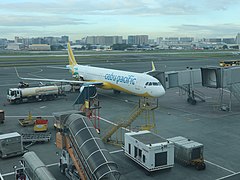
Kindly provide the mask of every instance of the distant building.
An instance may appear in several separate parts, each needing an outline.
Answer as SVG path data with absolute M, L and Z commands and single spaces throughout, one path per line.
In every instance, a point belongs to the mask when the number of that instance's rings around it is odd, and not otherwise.
M 223 43 L 230 44 L 235 44 L 235 39 L 233 38 L 223 38 L 222 41 Z
M 155 44 L 155 40 L 153 39 L 148 39 L 148 44 L 153 45 Z
M 190 43 L 194 41 L 194 38 L 192 37 L 180 37 L 179 41 L 181 42 L 179 43 Z
M 220 38 L 210 38 L 205 40 L 207 41 L 205 42 L 216 43 L 221 43 L 222 41 L 222 39 Z
M 128 44 L 137 45 L 141 45 L 148 44 L 148 35 L 131 35 L 129 36 L 128 37 Z
M 61 43 L 68 43 L 69 41 L 69 36 L 61 36 Z
M 240 33 L 238 33 L 236 37 L 236 44 L 240 45 Z
M 165 38 L 165 40 L 170 42 L 175 43 L 179 41 L 179 38 L 177 37 L 169 37 Z
M 34 51 L 50 51 L 51 49 L 50 45 L 46 44 L 31 44 L 33 45 L 29 45 L 29 50 Z
M 162 43 L 164 39 L 163 37 L 158 37 L 156 40 L 157 45 L 158 44 L 162 44 Z
M 8 42 L 7 39 L 3 38 L 4 39 L 0 39 L 0 49 L 4 49 L 7 45 Z
M 98 45 L 106 46 L 110 46 L 114 44 L 122 44 L 122 36 L 87 36 L 85 39 L 85 44 Z
M 8 43 L 8 45 L 6 49 L 11 50 L 17 50 L 15 51 L 20 50 L 24 49 L 24 44 L 20 43 Z

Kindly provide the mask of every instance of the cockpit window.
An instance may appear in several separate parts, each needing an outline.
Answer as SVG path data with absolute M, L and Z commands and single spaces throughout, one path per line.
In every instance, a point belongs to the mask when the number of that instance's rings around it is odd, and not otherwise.
M 161 85 L 160 82 L 147 82 L 146 81 L 145 86 L 160 86 Z

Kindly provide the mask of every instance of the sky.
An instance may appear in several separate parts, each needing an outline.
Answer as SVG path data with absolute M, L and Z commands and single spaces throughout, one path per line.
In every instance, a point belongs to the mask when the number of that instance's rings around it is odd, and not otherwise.
M 141 0 L 0 0 L 0 38 L 14 39 L 15 36 L 24 37 L 24 38 L 68 35 L 72 41 L 88 36 L 111 35 L 119 35 L 126 39 L 128 35 L 149 35 L 150 40 L 159 37 L 177 37 L 214 38 L 219 37 L 221 38 L 236 37 L 236 34 L 240 32 L 240 0 Z

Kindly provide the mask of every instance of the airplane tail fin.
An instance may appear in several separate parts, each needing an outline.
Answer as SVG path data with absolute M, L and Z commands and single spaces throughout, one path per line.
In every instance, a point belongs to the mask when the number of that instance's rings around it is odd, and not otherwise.
M 156 71 L 156 70 L 153 60 L 152 63 L 152 71 Z
M 68 53 L 69 65 L 72 67 L 76 65 L 77 65 L 77 63 L 74 56 L 71 48 L 70 43 L 67 44 L 68 49 Z

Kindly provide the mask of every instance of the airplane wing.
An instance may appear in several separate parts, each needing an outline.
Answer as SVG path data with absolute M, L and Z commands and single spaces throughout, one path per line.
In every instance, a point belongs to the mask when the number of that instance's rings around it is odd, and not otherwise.
M 77 84 L 92 85 L 103 85 L 103 83 L 102 82 L 98 82 L 82 81 L 71 80 L 61 79 L 54 79 L 38 78 L 28 78 L 20 77 L 16 68 L 15 66 L 15 70 L 18 77 L 19 78 L 23 80 L 26 80 L 39 81 L 55 82 L 71 83 Z
M 47 66 L 47 68 L 57 69 L 61 69 L 68 70 L 70 69 L 66 67 L 54 66 Z

